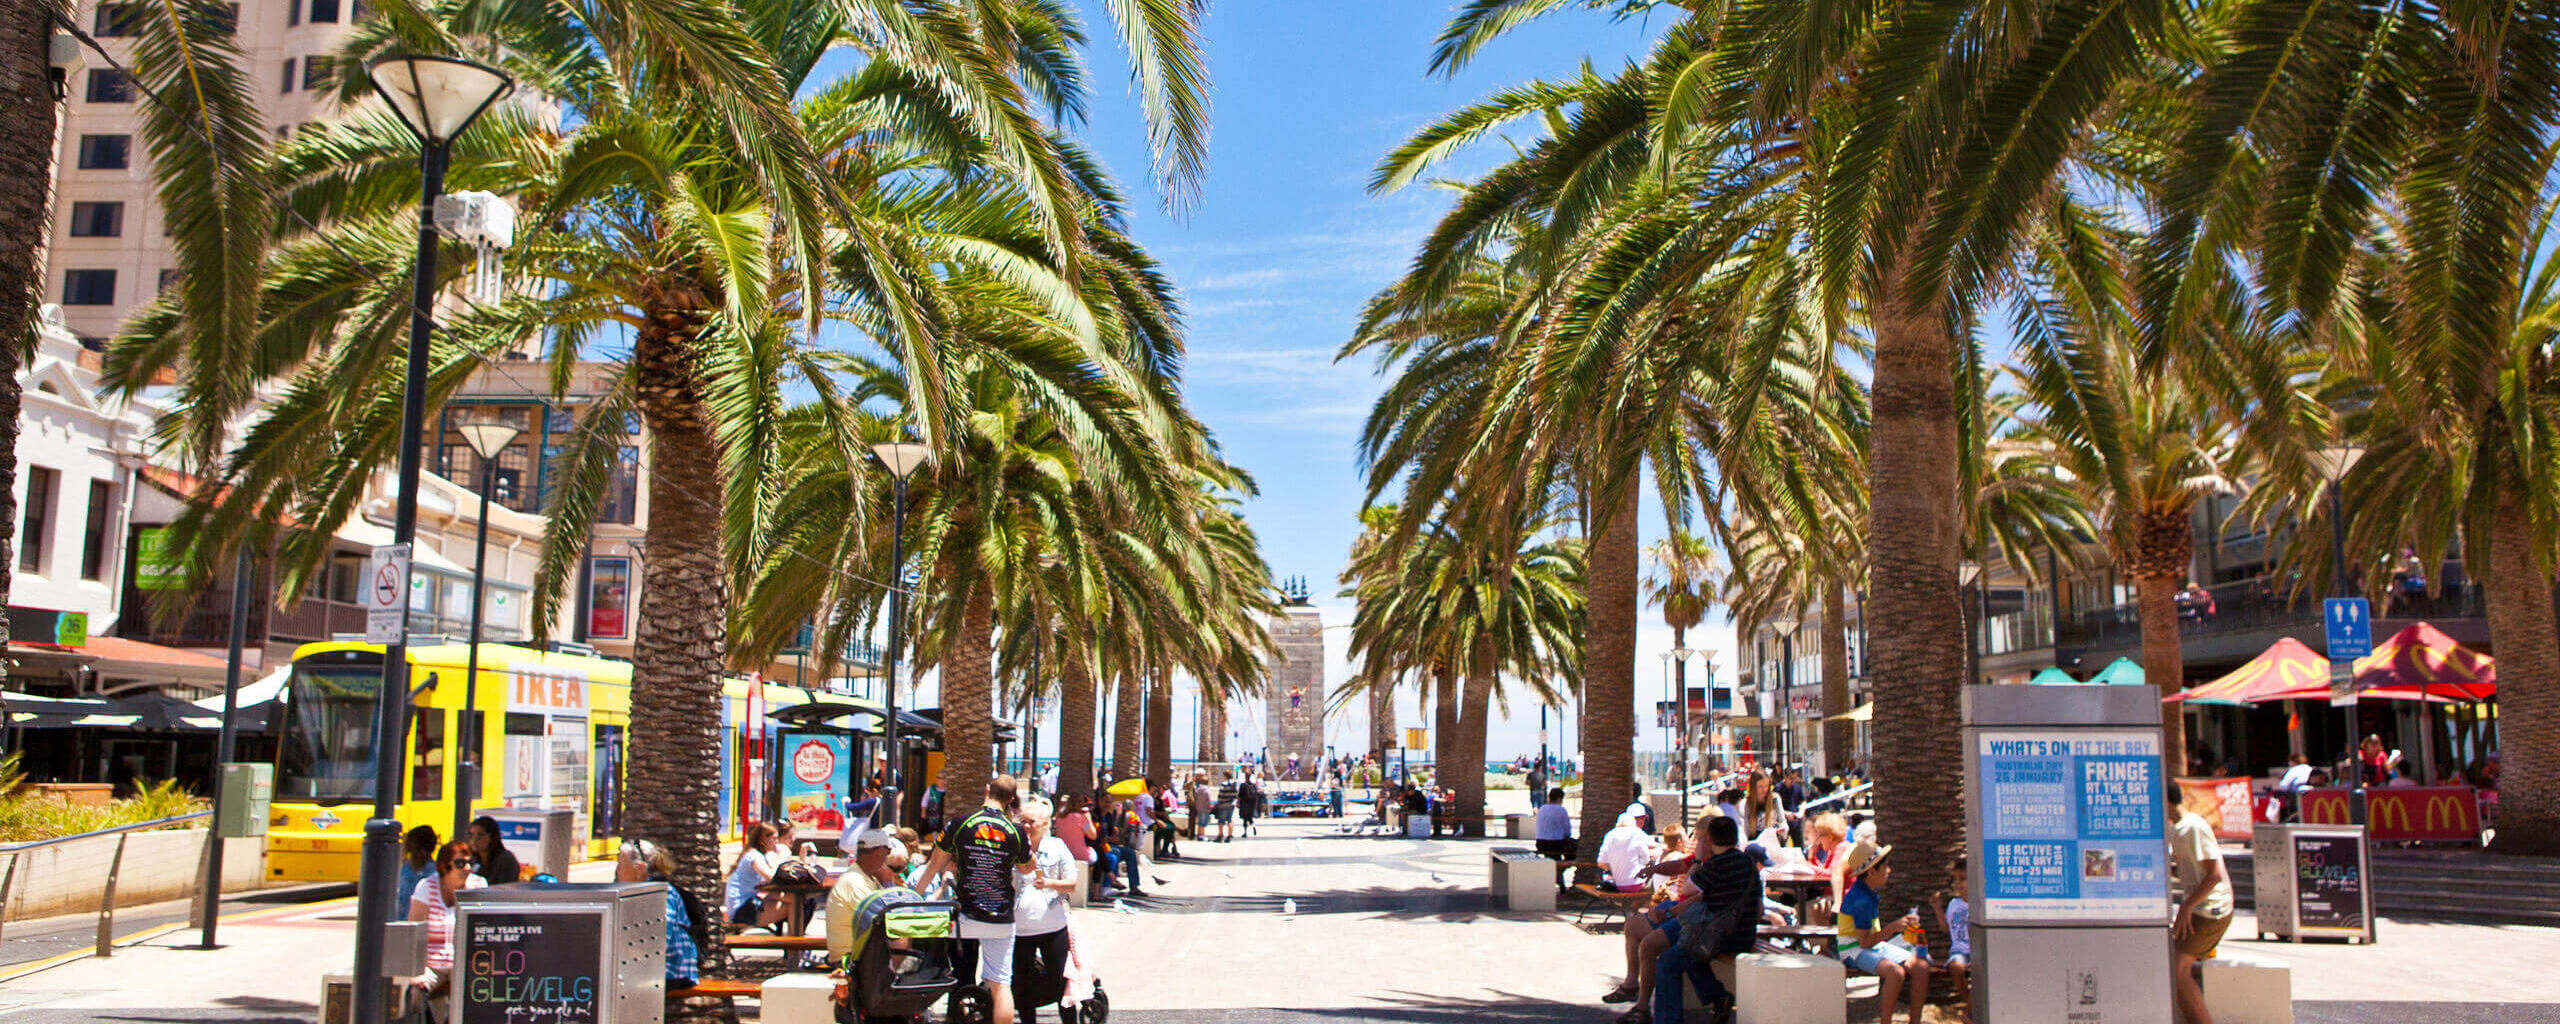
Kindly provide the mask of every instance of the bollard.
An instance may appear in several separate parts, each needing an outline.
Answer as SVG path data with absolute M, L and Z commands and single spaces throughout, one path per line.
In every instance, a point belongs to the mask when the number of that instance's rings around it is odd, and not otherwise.
M 103 895 L 97 934 L 96 955 L 100 957 L 112 957 L 112 925 L 116 885 L 122 858 L 130 833 L 121 833 L 118 838 L 116 850 L 111 860 Z

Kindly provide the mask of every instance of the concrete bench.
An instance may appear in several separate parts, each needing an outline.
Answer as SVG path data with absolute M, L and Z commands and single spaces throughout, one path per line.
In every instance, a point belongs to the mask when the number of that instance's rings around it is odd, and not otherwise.
M 1557 909 L 1555 878 L 1555 861 L 1528 849 L 1516 848 L 1495 848 L 1489 852 L 1489 893 L 1501 900 L 1507 908 L 1516 911 L 1553 911 Z
M 2289 965 L 2276 961 L 2223 956 L 2198 962 L 2206 1004 L 2216 1024 L 2293 1024 Z
M 777 975 L 762 981 L 759 994 L 758 1019 L 765 1024 L 835 1024 L 835 983 L 827 974 L 812 972 L 794 972 Z
M 1083 908 L 1088 905 L 1091 886 L 1093 863 L 1084 861 L 1076 861 L 1073 865 L 1076 885 L 1068 892 L 1070 907 L 1075 908 Z
M 1505 837 L 1512 839 L 1534 838 L 1534 816 L 1529 813 L 1511 813 L 1503 816 L 1506 822 Z
M 1754 953 L 1735 957 L 1734 984 L 1738 1024 L 1845 1024 L 1847 1017 L 1846 970 L 1838 960 L 1801 954 Z

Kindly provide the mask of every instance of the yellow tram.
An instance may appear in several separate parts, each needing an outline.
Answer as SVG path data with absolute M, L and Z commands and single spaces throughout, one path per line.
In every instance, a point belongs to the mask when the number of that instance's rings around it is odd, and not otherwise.
M 405 827 L 426 823 L 442 835 L 453 826 L 456 797 L 467 798 L 474 814 L 490 810 L 570 810 L 576 845 L 589 858 L 610 857 L 618 834 L 631 676 L 628 662 L 499 644 L 480 644 L 476 702 L 465 716 L 468 644 L 449 643 L 406 648 L 411 712 L 400 742 L 406 747 L 396 815 Z M 266 851 L 271 880 L 354 881 L 358 874 L 364 821 L 371 811 L 375 757 L 373 719 L 385 648 L 378 644 L 331 640 L 297 649 L 276 714 L 277 758 Z M 816 699 L 841 703 L 847 698 L 734 677 L 723 685 L 721 819 L 735 829 L 741 807 L 766 805 L 755 743 L 773 734 L 769 715 Z M 461 750 L 476 743 L 481 767 L 477 792 L 462 794 Z

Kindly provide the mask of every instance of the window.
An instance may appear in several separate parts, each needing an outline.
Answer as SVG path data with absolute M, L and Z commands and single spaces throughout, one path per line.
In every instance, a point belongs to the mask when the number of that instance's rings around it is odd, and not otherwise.
M 72 237 L 117 237 L 121 235 L 123 203 L 111 201 L 83 202 L 72 203 L 69 232 Z
M 298 26 L 301 22 L 301 0 L 286 0 L 288 26 Z
M 113 485 L 106 481 L 94 479 L 90 484 L 81 573 L 81 579 L 95 581 L 103 579 L 107 558 L 110 511 L 113 495 Z
M 137 35 L 142 23 L 141 19 L 147 14 L 147 9 L 137 4 L 129 3 L 100 4 L 96 10 L 94 34 L 100 37 L 124 37 Z
M 134 99 L 134 89 L 132 81 L 123 71 L 113 68 L 98 68 L 89 70 L 87 82 L 86 101 L 94 103 L 131 103 Z
M 590 560 L 586 635 L 588 639 L 622 638 L 628 635 L 627 610 L 631 579 L 631 560 L 624 557 L 597 557 Z
M 309 0 L 309 20 L 314 24 L 339 22 L 340 0 Z
M 620 447 L 597 518 L 601 523 L 631 524 L 636 522 L 637 515 L 639 470 L 638 450 L 635 446 L 625 445 Z
M 49 545 L 52 507 L 59 477 L 58 470 L 34 466 L 28 473 L 21 528 L 19 535 L 18 567 L 22 571 L 41 573 L 46 549 Z
M 328 88 L 332 78 L 334 58 L 324 55 L 312 55 L 303 58 L 303 70 L 301 78 L 302 89 L 313 90 Z
M 78 157 L 78 166 L 82 169 L 125 169 L 129 167 L 130 136 L 123 134 L 90 134 L 81 136 Z
M 66 271 L 62 305 L 111 305 L 114 301 L 116 271 L 112 269 L 72 269 Z
M 282 72 L 281 91 L 288 94 L 295 91 L 297 82 L 296 77 L 296 58 L 288 57 L 283 61 Z

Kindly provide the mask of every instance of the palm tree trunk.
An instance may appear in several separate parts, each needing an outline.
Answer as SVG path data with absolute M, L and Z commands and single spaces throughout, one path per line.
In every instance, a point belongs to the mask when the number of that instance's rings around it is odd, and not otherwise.
M 1147 776 L 1152 785 L 1160 787 L 1169 783 L 1172 777 L 1171 737 L 1173 714 L 1173 701 L 1169 679 L 1157 672 L 1148 684 L 1146 727 L 1146 754 Z
M 1475 638 L 1464 693 L 1453 767 L 1456 813 L 1462 818 L 1482 818 L 1485 805 L 1485 779 L 1490 701 L 1497 675 L 1495 642 L 1490 632 Z M 1463 835 L 1480 836 L 1485 833 L 1482 820 L 1469 820 L 1462 825 Z
M 1875 343 L 1870 464 L 1871 679 L 1876 680 L 1872 735 L 1879 832 L 1915 854 L 1896 871 L 1888 904 L 1917 902 L 1917 895 L 1947 888 L 1946 868 L 1962 840 L 1962 815 L 1948 812 L 1948 778 L 1962 765 L 1960 700 L 1967 667 L 1967 638 L 1957 583 L 1959 556 L 1958 437 L 1955 394 L 1958 343 L 1935 300 L 1917 301 L 1906 292 L 1899 265 L 1883 275 L 1870 301 Z
M 2489 570 L 2485 582 L 2486 613 L 2498 669 L 2502 772 L 2494 852 L 2560 856 L 2560 743 L 2553 725 L 2560 720 L 2560 637 L 2555 637 L 2551 571 L 2538 545 L 2517 485 L 2499 488 L 2488 537 Z
M 2162 698 L 2183 688 L 2183 658 L 2176 597 L 2181 585 L 2177 579 L 2152 576 L 2135 578 L 2135 586 L 2142 644 L 2142 659 L 2145 675 Z M 2183 706 L 2164 702 L 2161 706 L 2162 746 L 2164 761 L 2174 778 L 2192 773 L 2184 727 Z
M 1135 679 L 1123 672 L 1116 687 L 1112 747 L 1112 782 L 1136 776 L 1142 763 L 1139 749 L 1143 712 L 1143 696 Z
M 693 374 L 690 333 L 700 323 L 691 302 L 655 311 L 635 340 L 633 359 L 641 410 L 650 432 L 650 509 L 632 679 L 625 805 L 632 834 L 662 842 L 677 862 L 676 882 L 700 895 L 715 896 L 721 891 L 722 681 L 726 668 L 726 611 L 730 605 L 723 530 L 716 504 L 701 499 L 723 493 L 718 441 L 710 429 Z M 706 950 L 706 963 L 717 963 L 718 951 Z
M 1435 671 L 1432 784 L 1435 789 L 1447 786 L 1451 768 L 1457 756 L 1455 752 L 1459 737 L 1460 721 L 1458 676 L 1452 667 L 1444 665 Z
M 1227 759 L 1225 744 L 1225 709 L 1222 703 L 1208 699 L 1204 692 L 1201 705 L 1195 748 L 1195 759 L 1201 763 L 1220 763 Z
M 949 654 L 939 667 L 942 684 L 942 713 L 945 762 L 941 778 L 947 817 L 955 817 L 975 810 L 995 772 L 993 749 L 995 738 L 993 658 L 993 597 L 991 585 L 983 580 L 971 588 Z
M 19 519 L 15 489 L 18 472 L 16 446 L 20 408 L 21 339 L 28 337 L 43 294 L 51 224 L 49 212 L 57 146 L 57 105 L 51 94 L 47 53 L 54 4 L 33 0 L 10 4 L 0 19 L 0 566 L 15 565 L 15 530 Z M 0 577 L 0 604 L 6 604 L 11 580 Z M 7 639 L 7 624 L 0 621 L 0 644 Z
M 1581 750 L 1585 761 L 1578 860 L 1595 860 L 1600 840 L 1614 825 L 1624 797 L 1632 792 L 1632 761 L 1635 732 L 1634 679 L 1640 549 L 1641 473 L 1631 474 L 1618 493 L 1592 502 L 1598 529 L 1588 554 L 1589 585 Z
M 1851 711 L 1850 678 L 1848 659 L 1848 618 L 1846 612 L 1845 587 L 1835 579 L 1827 582 L 1819 643 L 1822 662 L 1822 765 L 1825 773 L 1836 772 L 1854 760 L 1855 722 L 1832 718 Z
M 1059 735 L 1059 789 L 1062 800 L 1088 799 L 1094 794 L 1097 697 L 1094 681 L 1083 658 L 1079 655 L 1067 658 L 1063 667 Z
M 1397 745 L 1398 738 L 1393 686 L 1382 681 L 1372 687 L 1369 693 L 1369 732 L 1371 752 L 1382 772 L 1389 761 L 1388 751 Z

